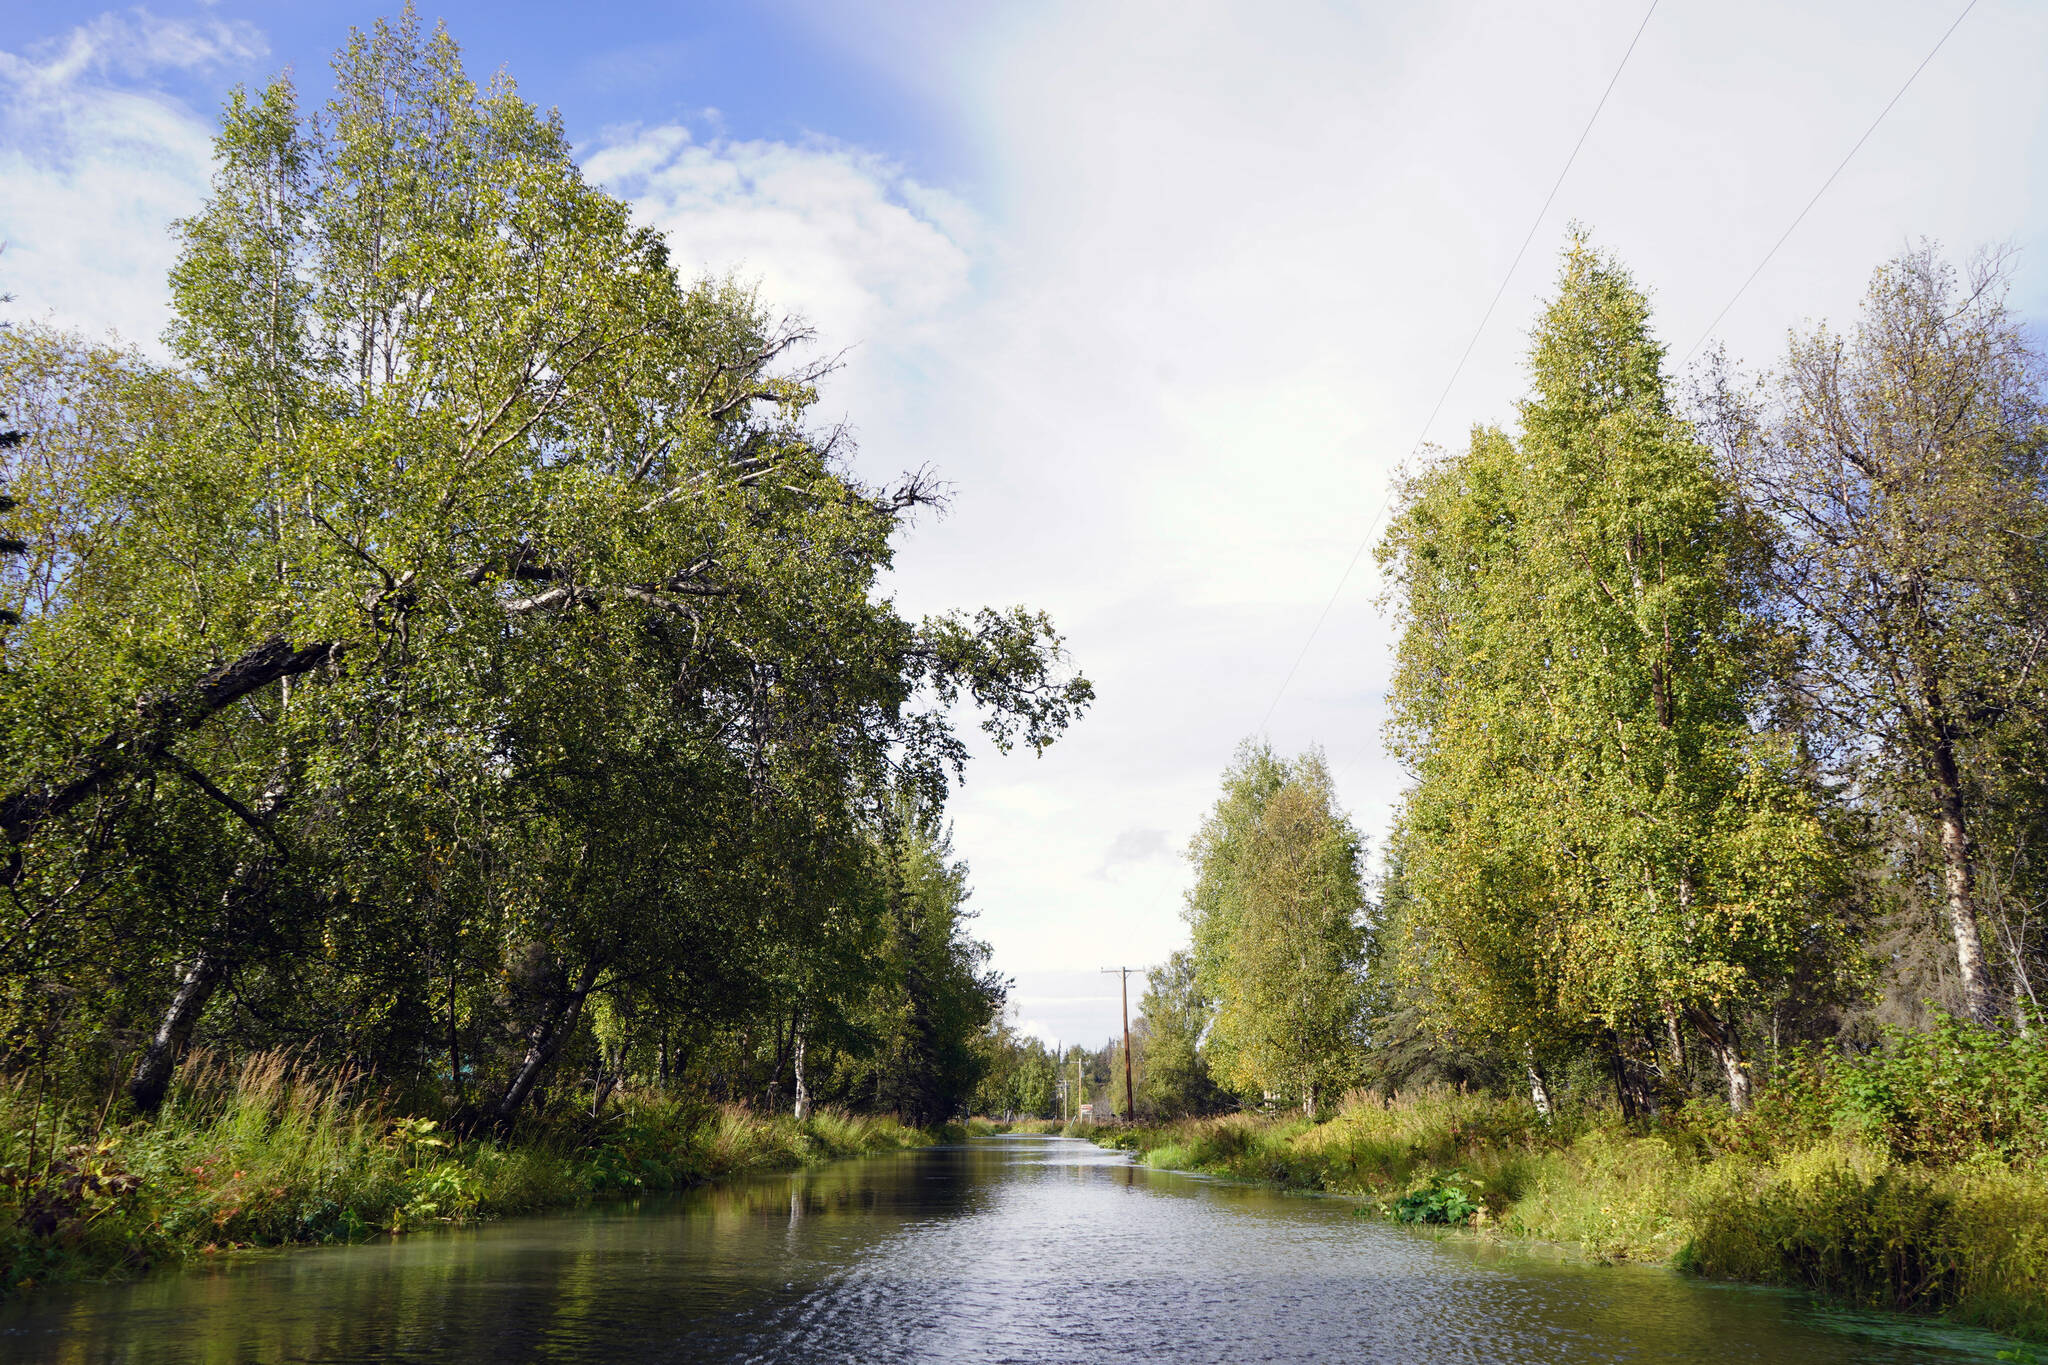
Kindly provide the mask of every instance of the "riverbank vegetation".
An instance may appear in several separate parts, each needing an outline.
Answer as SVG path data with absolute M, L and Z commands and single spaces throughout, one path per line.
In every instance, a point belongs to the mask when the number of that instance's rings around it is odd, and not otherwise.
M 309 1069 L 278 1053 L 256 1053 L 238 1061 L 200 1052 L 183 1061 L 153 1122 L 106 1125 L 53 1104 L 38 1105 L 22 1086 L 0 1093 L 0 1150 L 19 1215 L 0 1227 L 0 1287 L 10 1291 L 43 1283 L 121 1272 L 249 1247 L 356 1241 L 440 1224 L 468 1222 L 559 1207 L 584 1199 L 665 1192 L 748 1171 L 786 1169 L 831 1158 L 928 1144 L 936 1136 L 893 1119 L 820 1108 L 801 1119 L 670 1093 L 633 1091 L 618 1096 L 601 1114 L 557 1110 L 532 1117 L 513 1140 L 464 1134 L 443 1122 L 394 1109 L 369 1076 Z
M 662 1181 L 713 1170 L 735 1104 L 766 1117 L 741 1146 L 831 1151 L 953 1118 L 978 1085 L 1006 986 L 969 930 L 967 877 L 943 816 L 974 716 L 998 750 L 1051 744 L 1091 700 L 1049 619 L 1024 607 L 905 618 L 881 582 L 912 519 L 944 504 L 929 468 L 876 482 L 858 472 L 849 434 L 811 416 L 833 362 L 801 322 L 769 313 L 743 283 L 687 276 L 664 239 L 582 175 L 558 120 L 523 101 L 508 78 L 473 84 L 451 39 L 405 12 L 340 51 L 331 99 L 309 109 L 288 77 L 228 102 L 207 202 L 178 225 L 167 359 L 33 325 L 0 332 L 0 608 L 0 1152 L 0 1284 L 20 1283 L 72 1239 L 266 1241 L 397 1222 L 446 1205 L 476 1216 L 592 1184 L 611 1135 L 646 1131 Z M 195 1056 L 241 1081 L 190 1084 Z M 227 1181 L 250 1196 L 225 1215 Z M 826 1118 L 819 1106 L 892 1118 Z
M 2048 1182 L 2038 1162 L 2048 1145 L 2048 1074 L 2030 1044 L 1936 1037 L 1856 1058 L 1808 1057 L 1743 1116 L 1703 1101 L 1649 1124 L 1624 1122 L 1614 1110 L 1540 1113 L 1528 1098 L 1433 1087 L 1393 1098 L 1356 1089 L 1322 1116 L 1242 1113 L 1126 1125 L 1072 1125 L 1065 1132 L 1136 1152 L 1150 1165 L 1363 1197 L 1372 1211 L 1404 1222 L 1471 1226 L 1489 1234 L 1573 1244 L 1595 1258 L 1673 1263 L 1696 1273 L 1792 1286 L 1873 1308 L 1928 1313 L 2041 1339 L 2048 1338 Z
M 1142 1149 L 1154 1163 L 1368 1194 L 1394 1216 L 1495 1228 L 1908 1310 L 1945 1312 L 2038 1335 L 2048 1328 L 2048 1061 L 2038 995 L 2048 941 L 2048 379 L 1993 254 L 1959 267 L 1923 245 L 1878 268 L 1855 325 L 1804 329 L 1761 377 L 1712 356 L 1680 386 L 1654 333 L 1649 301 L 1620 264 L 1575 235 L 1528 351 L 1532 387 L 1512 426 L 1485 426 L 1404 474 L 1380 558 L 1399 635 L 1387 738 L 1409 777 L 1374 883 L 1319 752 L 1287 758 L 1257 739 L 1241 747 L 1190 847 L 1189 946 L 1153 971 L 1133 1043 L 1137 1127 L 1129 1126 L 1115 1043 L 1077 1078 L 1097 1114 L 1126 1119 L 1101 1139 Z

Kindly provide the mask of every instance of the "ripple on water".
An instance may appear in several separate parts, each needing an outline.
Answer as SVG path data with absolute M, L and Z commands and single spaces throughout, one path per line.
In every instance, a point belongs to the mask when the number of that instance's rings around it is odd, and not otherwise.
M 118 1286 L 49 1295 L 0 1315 L 0 1358 L 28 1361 L 422 1361 L 1083 1362 L 1676 1362 L 1837 1365 L 1992 1359 L 2002 1340 L 1898 1319 L 1817 1310 L 1795 1295 L 1697 1282 L 1647 1268 L 1589 1266 L 1495 1251 L 1354 1216 L 1352 1204 L 1143 1169 L 1121 1154 L 1059 1137 L 1007 1137 L 843 1163 L 649 1202 L 358 1247 L 296 1252 Z

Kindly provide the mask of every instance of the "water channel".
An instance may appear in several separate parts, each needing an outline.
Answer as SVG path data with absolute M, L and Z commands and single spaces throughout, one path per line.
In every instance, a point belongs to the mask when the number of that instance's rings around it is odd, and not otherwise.
M 683 1196 L 361 1245 L 257 1255 L 119 1285 L 50 1292 L 0 1313 L 0 1361 L 903 1362 L 1688 1362 L 1834 1365 L 1994 1359 L 2001 1339 L 1880 1316 L 1827 1311 L 1787 1293 L 1693 1281 L 1663 1270 L 1578 1264 L 1568 1258 L 1387 1225 L 1343 1200 L 1292 1195 L 1137 1167 L 1125 1155 L 1067 1139 L 1011 1137 L 861 1160 L 699 1190 Z

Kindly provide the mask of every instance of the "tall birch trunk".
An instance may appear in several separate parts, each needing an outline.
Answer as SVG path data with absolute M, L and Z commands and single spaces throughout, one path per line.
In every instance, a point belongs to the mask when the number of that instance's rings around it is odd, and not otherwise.
M 541 1076 L 564 1042 L 573 1032 L 588 996 L 597 981 L 599 970 L 595 964 L 585 967 L 576 985 L 530 1033 L 527 1048 L 504 1092 L 492 1106 L 493 1117 L 501 1126 L 509 1124 L 531 1095 Z
M 219 951 L 203 949 L 180 970 L 178 987 L 135 1069 L 127 1086 L 129 1098 L 140 1113 L 154 1116 L 162 1106 L 174 1071 L 206 1006 L 226 975 L 226 959 Z
M 1951 746 L 1945 737 L 1937 742 L 1934 756 L 1945 901 L 1951 932 L 1955 943 L 1964 1010 L 1969 1019 L 1987 1027 L 1995 1024 L 2001 1013 L 1989 978 L 1975 902 L 1971 848 L 1959 776 Z
M 1737 1113 L 1745 1112 L 1751 1107 L 1752 1085 L 1747 1061 L 1742 1052 L 1739 1033 L 1732 1017 L 1725 1018 L 1716 1010 L 1701 1007 L 1690 1010 L 1690 1017 L 1706 1042 L 1710 1051 L 1722 1067 L 1726 1081 L 1730 1108 Z
M 1548 1124 L 1552 1118 L 1553 1106 L 1546 1079 L 1536 1058 L 1533 1046 L 1525 1046 L 1525 1067 L 1533 1105 L 1542 1121 Z
M 1982 1026 L 1995 1026 L 2001 1014 L 1987 969 L 1975 902 L 1971 844 L 1963 785 L 1955 750 L 1949 704 L 1931 659 L 1923 648 L 1913 653 L 1913 673 L 1918 691 L 1925 748 L 1922 757 L 1937 806 L 1945 903 L 1956 950 L 1965 1016 Z M 1917 581 L 1911 585 L 1911 598 L 1923 623 L 1927 619 Z
M 793 1117 L 801 1123 L 810 1116 L 811 1105 L 806 1076 L 806 1035 L 800 1015 L 797 1021 L 793 1043 Z

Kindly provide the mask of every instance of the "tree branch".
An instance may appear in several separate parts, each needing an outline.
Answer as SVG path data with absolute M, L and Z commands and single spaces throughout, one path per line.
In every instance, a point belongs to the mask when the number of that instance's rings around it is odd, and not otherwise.
M 297 647 L 281 635 L 272 636 L 234 660 L 215 669 L 183 689 L 138 702 L 136 723 L 112 731 L 89 749 L 77 775 L 55 786 L 32 785 L 0 799 L 0 831 L 13 846 L 26 842 L 42 824 L 67 812 L 118 778 L 145 771 L 163 758 L 169 744 L 182 732 L 192 730 L 237 701 L 284 678 L 302 675 L 339 657 L 347 646 L 335 640 Z

